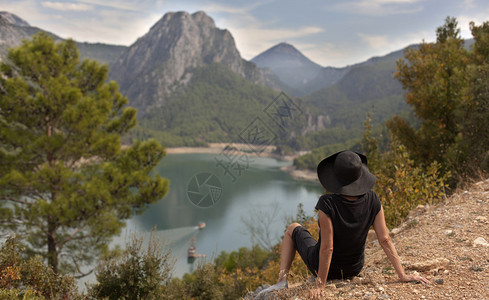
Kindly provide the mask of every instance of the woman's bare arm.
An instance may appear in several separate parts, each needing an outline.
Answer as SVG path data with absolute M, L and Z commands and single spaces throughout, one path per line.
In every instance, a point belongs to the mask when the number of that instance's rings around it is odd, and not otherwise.
M 401 281 L 405 282 L 414 281 L 418 281 L 426 284 L 431 283 L 426 279 L 417 275 L 406 275 L 404 269 L 401 264 L 398 254 L 390 236 L 389 231 L 386 225 L 385 220 L 383 208 L 382 207 L 375 219 L 373 224 L 378 240 L 380 244 L 394 268 Z
M 332 256 L 333 252 L 333 226 L 330 217 L 320 210 L 319 211 L 319 220 L 320 226 L 321 242 L 319 254 L 319 264 L 317 277 L 318 281 L 318 287 L 324 287 L 326 283 Z

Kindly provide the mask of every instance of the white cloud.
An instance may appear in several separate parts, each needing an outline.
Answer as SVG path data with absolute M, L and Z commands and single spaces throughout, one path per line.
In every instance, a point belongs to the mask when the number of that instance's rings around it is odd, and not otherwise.
M 60 2 L 44 1 L 40 3 L 43 7 L 62 11 L 89 11 L 93 9 L 93 6 L 82 3 L 64 2 Z
M 368 2 L 374 4 L 397 4 L 412 3 L 416 3 L 422 1 L 420 0 L 371 0 L 367 1 L 365 0 L 361 2 Z
M 482 12 L 480 14 L 468 16 L 466 15 L 462 15 L 457 17 L 458 25 L 460 27 L 461 31 L 461 36 L 465 39 L 469 39 L 473 38 L 469 25 L 471 21 L 475 23 L 475 25 L 482 25 L 482 23 L 488 21 L 489 10 L 486 13 Z
M 385 49 L 389 44 L 388 37 L 385 35 L 369 35 L 361 33 L 356 34 L 372 48 L 375 49 Z
M 475 6 L 474 0 L 465 0 L 461 3 L 462 7 L 467 8 L 474 8 Z
M 354 1 L 342 2 L 332 6 L 330 9 L 334 11 L 339 11 L 344 13 L 365 15 L 372 16 L 380 16 L 398 14 L 412 14 L 421 12 L 424 8 L 420 5 L 412 5 L 417 4 L 421 0 L 361 0 L 359 1 Z
M 102 0 L 78 0 L 81 2 L 86 3 L 91 5 L 95 5 L 116 10 L 120 10 L 133 11 L 141 12 L 145 11 L 149 9 L 154 9 L 162 5 L 162 1 L 146 0 L 135 0 L 137 1 L 125 0 L 112 1 Z
M 269 3 L 274 2 L 274 0 L 270 0 L 266 1 L 260 1 L 253 3 L 248 3 L 247 5 L 239 7 L 235 6 L 218 4 L 219 3 L 209 3 L 205 5 L 202 9 L 206 12 L 225 13 L 242 15 L 248 13 L 252 10 Z

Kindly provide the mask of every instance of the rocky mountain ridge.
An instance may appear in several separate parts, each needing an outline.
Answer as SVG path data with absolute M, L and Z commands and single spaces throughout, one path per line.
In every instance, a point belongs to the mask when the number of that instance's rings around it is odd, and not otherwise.
M 5 58 L 9 48 L 16 47 L 20 45 L 23 39 L 29 38 L 41 29 L 35 27 L 31 27 L 27 22 L 15 15 L 7 12 L 0 12 L 0 62 Z
M 36 27 L 31 26 L 28 22 L 13 14 L 8 12 L 0 12 L 0 62 L 6 58 L 9 48 L 20 46 L 24 39 L 29 39 L 38 32 L 43 31 L 50 35 L 54 40 L 59 41 L 63 40 L 61 37 Z M 102 63 L 108 63 L 116 58 L 125 47 L 126 46 L 121 46 L 97 43 L 83 43 L 77 42 L 78 49 L 79 49 L 81 58 L 89 58 L 94 59 Z
M 21 27 L 30 27 L 29 23 L 17 16 L 8 12 L 2 11 L 0 13 L 0 22 L 5 22 L 10 24 L 13 25 Z
M 131 99 L 131 104 L 139 109 L 141 115 L 156 107 L 160 106 L 177 90 L 189 83 L 194 69 L 215 63 L 219 63 L 224 65 L 234 72 L 253 83 L 266 85 L 279 88 L 279 84 L 270 75 L 260 70 L 253 64 L 241 58 L 231 34 L 228 30 L 217 28 L 213 20 L 205 12 L 200 11 L 192 14 L 184 12 L 167 13 L 144 35 L 128 48 L 116 61 L 111 64 L 111 78 L 119 82 L 122 92 Z

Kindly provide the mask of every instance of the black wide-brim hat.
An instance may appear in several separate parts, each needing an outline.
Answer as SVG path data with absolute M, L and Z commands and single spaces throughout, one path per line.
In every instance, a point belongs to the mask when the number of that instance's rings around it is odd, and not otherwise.
M 334 154 L 322 160 L 317 167 L 317 172 L 319 180 L 322 185 L 327 191 L 338 194 L 349 196 L 357 196 L 365 194 L 372 189 L 376 181 L 376 177 L 368 170 L 367 157 L 361 154 L 352 151 L 346 150 Z

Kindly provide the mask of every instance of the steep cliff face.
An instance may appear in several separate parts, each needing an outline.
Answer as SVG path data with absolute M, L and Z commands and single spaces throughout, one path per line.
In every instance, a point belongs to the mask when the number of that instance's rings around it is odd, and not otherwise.
M 25 21 L 13 14 L 6 12 L 0 12 L 0 61 L 2 61 L 6 56 L 9 48 L 18 46 L 21 44 L 22 40 L 30 37 L 34 34 L 41 30 L 31 26 Z
M 219 63 L 225 65 L 231 70 L 254 83 L 274 85 L 273 79 L 268 79 L 265 73 L 261 71 L 252 64 L 242 59 L 235 45 L 234 39 L 229 31 L 217 28 L 213 20 L 203 12 L 198 12 L 191 14 L 184 12 L 166 13 L 151 29 L 147 34 L 140 38 L 123 53 L 111 66 L 111 79 L 115 80 L 120 84 L 122 92 L 129 97 L 132 106 L 138 107 L 141 116 L 155 107 L 161 106 L 172 93 L 188 83 L 192 75 L 192 69 L 214 63 Z

